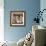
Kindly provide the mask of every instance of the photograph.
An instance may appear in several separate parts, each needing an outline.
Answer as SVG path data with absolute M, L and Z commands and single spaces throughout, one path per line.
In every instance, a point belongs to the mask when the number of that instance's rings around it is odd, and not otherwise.
M 10 25 L 13 26 L 24 26 L 25 24 L 25 18 L 26 14 L 25 16 L 25 11 L 11 11 L 10 14 Z

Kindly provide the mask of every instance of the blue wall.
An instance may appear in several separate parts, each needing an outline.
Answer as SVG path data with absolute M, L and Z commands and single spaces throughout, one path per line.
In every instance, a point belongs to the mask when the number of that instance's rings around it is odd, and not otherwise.
M 39 12 L 40 6 L 40 0 L 4 0 L 4 30 L 5 40 L 10 41 L 17 41 L 21 38 L 25 36 L 29 31 L 31 31 L 32 26 L 34 17 L 36 17 L 36 14 L 35 14 L 38 10 Z M 12 10 L 16 11 L 17 10 L 25 10 L 26 12 L 26 26 L 24 27 L 10 27 L 10 11 L 12 11 Z

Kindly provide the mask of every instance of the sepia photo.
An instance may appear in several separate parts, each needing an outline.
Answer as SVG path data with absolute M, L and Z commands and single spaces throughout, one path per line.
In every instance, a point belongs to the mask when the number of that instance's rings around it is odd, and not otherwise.
M 11 11 L 10 14 L 10 25 L 13 26 L 20 26 L 23 25 L 21 26 L 25 25 L 25 12 L 23 11 Z

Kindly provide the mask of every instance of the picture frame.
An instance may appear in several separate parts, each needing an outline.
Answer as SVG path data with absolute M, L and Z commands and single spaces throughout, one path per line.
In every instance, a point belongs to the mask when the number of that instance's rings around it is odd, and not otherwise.
M 10 11 L 10 26 L 21 27 L 21 26 L 25 26 L 26 24 L 26 12 L 24 11 Z

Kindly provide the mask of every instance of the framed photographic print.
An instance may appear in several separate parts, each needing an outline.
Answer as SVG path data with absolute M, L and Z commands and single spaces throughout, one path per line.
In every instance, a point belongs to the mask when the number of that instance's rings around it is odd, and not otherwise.
M 25 26 L 26 24 L 26 12 L 24 11 L 11 11 L 10 14 L 10 25 L 13 26 Z

